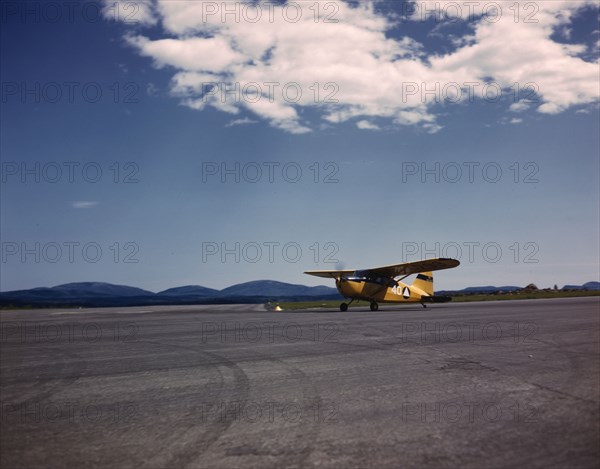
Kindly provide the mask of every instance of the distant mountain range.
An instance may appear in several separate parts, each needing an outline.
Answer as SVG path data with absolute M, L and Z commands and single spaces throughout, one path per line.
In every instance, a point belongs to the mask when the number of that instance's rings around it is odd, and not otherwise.
M 445 295 L 452 295 L 479 294 L 503 292 L 513 292 L 521 290 L 527 287 L 509 286 L 478 286 L 474 287 L 470 287 L 460 290 L 454 290 L 436 291 L 436 294 Z M 600 282 L 592 281 L 581 285 L 566 285 L 560 290 L 600 290 Z
M 157 293 L 134 287 L 98 282 L 83 282 L 71 283 L 48 288 L 44 287 L 25 290 L 12 291 L 0 293 L 0 306 L 12 305 L 17 306 L 66 306 L 70 305 L 89 306 L 121 306 L 177 304 L 257 303 L 270 301 L 294 301 L 340 299 L 342 298 L 335 288 L 324 286 L 309 287 L 304 285 L 292 284 L 270 280 L 259 280 L 233 285 L 222 290 L 218 290 L 196 285 L 191 285 L 172 288 Z M 441 295 L 456 295 L 519 291 L 522 287 L 515 286 L 479 286 L 450 291 L 435 291 Z M 580 285 L 565 285 L 561 290 L 600 290 L 600 282 L 593 281 Z
M 192 285 L 172 288 L 156 293 L 138 288 L 99 282 L 85 282 L 71 283 L 48 288 L 44 287 L 25 290 L 19 290 L 0 293 L 0 305 L 44 305 L 119 306 L 140 305 L 232 303 L 260 303 L 268 301 L 299 301 L 317 299 L 337 299 L 341 297 L 335 288 L 323 286 L 311 287 L 269 280 L 258 280 L 234 285 L 222 290 L 218 290 L 196 285 Z
M 600 282 L 592 281 L 579 286 L 577 285 L 566 285 L 561 289 L 564 290 L 600 290 Z

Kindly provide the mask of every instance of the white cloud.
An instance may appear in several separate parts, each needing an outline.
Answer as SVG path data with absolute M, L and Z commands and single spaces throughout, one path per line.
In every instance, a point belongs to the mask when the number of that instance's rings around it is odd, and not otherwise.
M 98 205 L 98 201 L 76 201 L 72 203 L 72 207 L 78 209 L 87 209 L 92 208 Z
M 152 57 L 158 67 L 169 66 L 189 71 L 225 72 L 234 62 L 241 62 L 245 60 L 245 56 L 234 51 L 227 40 L 221 37 L 209 38 L 192 38 L 164 39 L 152 41 L 143 36 L 131 36 L 128 41 L 136 47 L 142 55 Z
M 424 124 L 423 127 L 427 132 L 427 133 L 434 134 L 438 132 L 443 129 L 443 126 L 434 123 L 432 124 Z
M 538 112 L 546 114 L 557 114 L 563 111 L 564 111 L 565 107 L 553 102 L 547 102 L 549 103 L 545 103 L 538 107 Z
M 521 118 L 513 118 L 510 120 L 510 124 L 519 124 L 523 122 L 523 119 Z
M 369 124 L 371 118 L 387 119 L 398 125 L 418 126 L 429 132 L 440 131 L 436 113 L 437 105 L 485 98 L 486 85 L 493 81 L 503 93 L 512 96 L 517 83 L 522 93 L 508 109 L 517 113 L 532 105 L 540 113 L 557 114 L 573 106 L 598 102 L 598 63 L 587 62 L 579 56 L 587 51 L 583 44 L 560 44 L 551 38 L 554 33 L 570 29 L 573 15 L 587 5 L 596 5 L 590 0 L 575 2 L 564 0 L 530 2 L 537 10 L 522 11 L 518 22 L 513 11 L 500 1 L 502 16 L 490 22 L 491 10 L 476 10 L 470 18 L 467 9 L 456 11 L 456 2 L 435 1 L 417 3 L 429 5 L 430 10 L 444 8 L 451 21 L 471 20 L 468 35 L 449 39 L 455 50 L 445 54 L 427 54 L 422 44 L 407 36 L 393 39 L 390 35 L 395 19 L 377 11 L 372 1 L 351 4 L 341 1 L 327 2 L 337 8 L 325 11 L 315 20 L 315 9 L 301 2 L 287 4 L 193 1 L 147 0 L 141 3 L 143 24 L 161 24 L 164 37 L 152 39 L 135 28 L 127 36 L 127 41 L 143 56 L 151 57 L 157 67 L 174 69 L 171 91 L 185 105 L 201 111 L 208 106 L 233 114 L 246 110 L 280 128 L 293 133 L 306 133 L 321 123 L 305 122 L 303 110 L 310 107 L 331 125 L 356 118 Z M 533 12 L 534 22 L 524 21 Z M 295 20 L 299 7 L 302 14 Z
M 368 130 L 380 130 L 380 127 L 366 120 L 361 120 L 356 123 L 356 125 L 359 129 Z
M 245 125 L 256 124 L 259 122 L 251 119 L 246 117 L 246 118 L 237 119 L 230 121 L 227 125 L 226 123 L 226 127 L 231 127 L 239 125 Z
M 154 83 L 151 82 L 147 84 L 146 88 L 146 92 L 148 96 L 153 96 L 157 94 L 158 92 L 159 91 L 157 87 Z
M 517 102 L 510 105 L 509 109 L 513 112 L 521 112 L 526 110 L 529 109 L 530 105 L 527 101 L 522 100 Z

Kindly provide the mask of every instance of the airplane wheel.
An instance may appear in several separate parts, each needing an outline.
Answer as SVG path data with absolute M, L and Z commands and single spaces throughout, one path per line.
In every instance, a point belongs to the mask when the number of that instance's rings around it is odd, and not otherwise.
M 346 303 L 341 303 L 340 306 L 340 311 L 344 312 L 348 310 L 348 304 Z
M 370 307 L 371 311 L 377 311 L 378 309 L 378 304 L 375 302 L 371 302 Z

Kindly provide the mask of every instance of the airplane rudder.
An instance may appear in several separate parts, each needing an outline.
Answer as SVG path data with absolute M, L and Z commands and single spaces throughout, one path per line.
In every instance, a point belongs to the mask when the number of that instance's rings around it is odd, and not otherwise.
M 421 290 L 429 295 L 434 295 L 433 272 L 423 272 L 418 274 L 416 278 L 413 282 L 412 285 Z

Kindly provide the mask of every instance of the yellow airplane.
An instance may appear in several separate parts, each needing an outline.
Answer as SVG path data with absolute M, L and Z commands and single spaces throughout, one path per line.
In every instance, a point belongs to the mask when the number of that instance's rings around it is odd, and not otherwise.
M 349 304 L 356 300 L 370 301 L 370 308 L 373 312 L 378 310 L 378 302 L 387 303 L 400 303 L 417 302 L 426 308 L 426 302 L 446 302 L 452 299 L 446 296 L 435 296 L 433 285 L 433 271 L 457 267 L 461 263 L 457 260 L 448 258 L 438 258 L 426 260 L 380 267 L 362 270 L 324 270 L 303 272 L 306 274 L 326 278 L 335 278 L 337 288 L 341 295 L 352 300 L 348 303 L 344 302 L 340 304 L 340 311 L 347 311 Z M 413 274 L 419 274 L 411 285 L 404 284 L 401 280 Z M 398 281 L 395 277 L 401 277 Z

